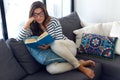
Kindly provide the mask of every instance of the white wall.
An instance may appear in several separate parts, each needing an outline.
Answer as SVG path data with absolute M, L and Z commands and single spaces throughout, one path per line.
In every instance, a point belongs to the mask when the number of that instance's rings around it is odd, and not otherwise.
M 107 22 L 116 21 L 120 21 L 120 0 L 75 0 L 75 10 L 78 12 L 79 16 L 81 19 L 82 20 L 86 22 Z
M 48 0 L 46 1 L 47 5 L 47 9 L 50 16 L 53 16 L 59 18 L 67 15 L 71 13 L 71 8 L 70 10 L 71 2 L 70 1 L 72 0 Z

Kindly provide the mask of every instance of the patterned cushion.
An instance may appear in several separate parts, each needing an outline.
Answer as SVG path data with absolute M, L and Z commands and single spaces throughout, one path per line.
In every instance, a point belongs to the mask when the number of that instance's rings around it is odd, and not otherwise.
M 51 48 L 44 50 L 43 50 L 39 48 L 32 47 L 28 45 L 26 45 L 27 48 L 30 53 L 34 58 L 36 61 L 43 65 L 48 65 L 55 62 L 65 62 L 65 60 L 59 56 L 54 53 L 51 49 Z M 25 45 L 25 40 L 29 38 L 27 38 L 23 40 L 23 41 Z M 38 36 L 33 36 L 31 37 L 35 38 Z
M 112 59 L 114 56 L 114 50 L 117 39 L 117 37 L 110 37 L 104 36 L 97 34 L 90 34 L 86 33 L 88 34 L 83 33 L 82 35 L 82 39 L 81 44 L 79 50 L 80 53 L 94 54 L 95 55 L 102 56 L 103 57 Z
M 28 49 L 30 53 L 36 60 L 37 61 L 41 64 L 44 65 L 48 65 L 55 62 L 65 62 L 65 60 L 59 56 L 57 55 L 50 49 L 43 50 L 39 48 L 32 48 L 27 46 Z
M 26 45 L 27 48 L 30 53 L 37 62 L 43 65 L 48 65 L 55 62 L 65 62 L 65 60 L 61 57 L 57 55 L 56 56 L 56 52 L 55 54 L 51 49 L 51 48 L 45 50 L 39 49 L 41 48 L 32 47 L 28 45 Z M 25 45 L 25 40 L 28 39 L 30 39 L 28 38 L 30 37 L 26 38 L 23 40 L 23 41 Z M 32 36 L 32 38 L 37 38 L 37 36 Z

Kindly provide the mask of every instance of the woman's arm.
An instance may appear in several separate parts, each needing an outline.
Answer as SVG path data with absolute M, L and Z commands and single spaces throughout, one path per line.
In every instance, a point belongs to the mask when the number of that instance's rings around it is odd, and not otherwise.
M 63 34 L 62 27 L 58 19 L 54 18 L 53 18 L 48 25 L 47 30 L 47 32 L 57 40 L 62 39 L 66 38 L 65 37 Z
M 28 37 L 32 35 L 32 32 L 29 28 L 31 23 L 33 22 L 34 18 L 35 17 L 31 17 L 26 23 L 20 31 L 18 35 L 17 40 L 23 40 L 23 39 Z
M 25 31 L 26 30 L 30 27 L 30 24 L 34 21 L 34 17 L 33 17 L 29 18 L 29 19 L 23 27 Z
M 18 40 L 23 40 L 23 39 L 28 37 L 32 35 L 32 34 L 30 29 L 24 30 L 26 29 L 22 28 L 19 33 L 17 39 Z

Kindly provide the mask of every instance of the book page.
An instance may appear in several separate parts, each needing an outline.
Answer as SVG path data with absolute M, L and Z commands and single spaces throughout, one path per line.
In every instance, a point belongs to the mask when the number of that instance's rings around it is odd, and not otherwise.
M 37 40 L 39 40 L 43 38 L 49 34 L 46 32 L 45 32 L 43 33 L 39 36 Z
M 31 43 L 36 42 L 36 39 L 32 38 L 28 39 L 25 40 L 26 45 L 27 43 Z

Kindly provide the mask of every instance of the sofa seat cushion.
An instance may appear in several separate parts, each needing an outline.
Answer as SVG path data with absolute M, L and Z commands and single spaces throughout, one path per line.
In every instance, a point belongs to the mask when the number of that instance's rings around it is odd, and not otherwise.
M 83 59 L 89 59 L 93 60 L 102 64 L 102 75 L 101 73 L 102 77 L 101 76 L 102 79 L 100 80 L 120 80 L 120 75 L 119 77 L 120 71 L 120 55 L 116 55 L 115 54 L 114 59 L 109 59 L 101 58 L 94 56 L 83 54 L 78 54 L 79 57 Z
M 23 77 L 26 76 L 26 72 L 24 70 L 19 64 L 14 57 L 14 56 L 11 51 L 7 46 L 4 40 L 2 39 L 0 39 L 0 80 L 19 80 Z
M 23 79 L 24 80 L 89 80 L 88 77 L 87 77 L 83 74 L 77 71 L 71 71 L 66 73 L 54 75 L 52 75 L 45 71 L 43 71 L 32 75 L 30 75 Z
M 42 70 L 44 71 L 41 71 L 32 75 L 30 75 L 23 79 L 24 80 L 90 80 L 87 76 L 77 70 L 74 70 L 70 71 L 60 74 L 55 74 L 53 75 L 49 74 L 46 70 Z M 95 68 L 91 68 L 94 69 L 96 76 L 94 79 L 95 80 L 99 80 L 99 79 L 101 72 L 101 64 L 97 63 Z

